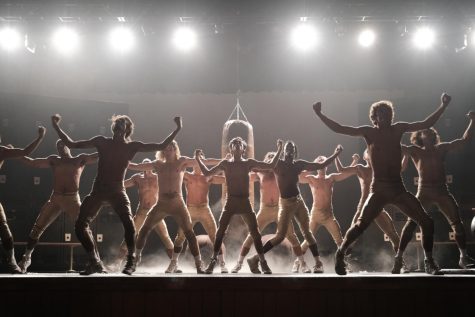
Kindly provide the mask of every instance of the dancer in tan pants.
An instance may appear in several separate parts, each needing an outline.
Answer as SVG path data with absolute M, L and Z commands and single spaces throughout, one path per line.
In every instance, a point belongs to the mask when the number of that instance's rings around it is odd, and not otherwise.
M 86 164 L 97 163 L 98 153 L 88 154 L 81 154 L 77 156 L 72 156 L 69 148 L 65 146 L 63 141 L 59 140 L 55 143 L 59 155 L 52 155 L 46 158 L 34 158 L 24 157 L 21 161 L 25 164 L 37 168 L 51 168 L 53 172 L 53 191 L 49 199 L 42 207 L 29 235 L 26 250 L 19 264 L 22 272 L 26 273 L 27 269 L 31 264 L 31 255 L 42 234 L 63 211 L 71 220 L 75 221 L 78 217 L 81 203 L 79 195 L 79 188 L 80 178 Z

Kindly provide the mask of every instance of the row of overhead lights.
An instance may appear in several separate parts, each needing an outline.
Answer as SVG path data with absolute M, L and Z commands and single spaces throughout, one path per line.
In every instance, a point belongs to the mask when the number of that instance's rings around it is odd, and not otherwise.
M 320 34 L 317 28 L 313 25 L 309 23 L 300 23 L 290 32 L 290 43 L 297 50 L 303 52 L 308 52 L 314 50 L 321 42 Z M 58 52 L 64 55 L 71 55 L 79 49 L 81 40 L 79 35 L 73 28 L 67 27 L 60 27 L 51 36 L 50 43 Z M 119 53 L 124 54 L 132 51 L 136 45 L 135 35 L 132 29 L 125 26 L 118 26 L 110 31 L 108 35 L 108 42 L 112 50 Z M 186 26 L 181 26 L 174 31 L 171 37 L 171 43 L 179 50 L 185 52 L 191 51 L 198 46 L 198 39 L 197 32 L 190 27 Z M 13 52 L 23 47 L 27 46 L 27 37 L 16 29 L 11 27 L 6 27 L 0 30 L 0 49 L 9 52 Z M 424 50 L 431 48 L 436 41 L 436 35 L 435 31 L 428 27 L 419 27 L 412 35 L 412 42 L 416 48 Z M 364 48 L 369 48 L 375 44 L 378 39 L 377 33 L 372 29 L 364 29 L 358 35 L 357 40 L 360 46 Z M 475 43 L 475 32 L 472 32 L 472 39 L 471 43 Z

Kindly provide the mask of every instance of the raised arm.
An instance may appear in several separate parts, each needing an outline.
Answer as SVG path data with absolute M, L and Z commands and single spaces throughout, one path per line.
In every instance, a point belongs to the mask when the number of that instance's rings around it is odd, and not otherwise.
M 314 176 L 308 171 L 303 171 L 303 172 L 299 174 L 299 183 L 305 184 L 310 183 L 310 178 Z
M 334 159 L 341 153 L 343 149 L 341 145 L 338 145 L 335 149 L 334 153 L 324 161 L 320 163 L 315 162 L 311 162 L 303 160 L 299 160 L 297 161 L 300 170 L 314 171 L 320 169 L 324 168 L 334 161 Z
M 211 184 L 224 184 L 225 182 L 225 177 L 223 176 L 218 175 L 214 175 L 213 177 L 212 175 L 211 181 L 210 179 Z
M 124 187 L 126 188 L 130 188 L 135 186 L 136 184 L 135 179 L 137 175 L 138 174 L 135 174 L 133 175 L 129 178 L 124 181 Z
M 47 168 L 51 167 L 51 162 L 53 158 L 52 156 L 45 158 L 33 158 L 26 156 L 19 159 L 22 163 L 31 167 L 38 168 Z
M 329 178 L 334 182 L 339 182 L 344 180 L 354 175 L 354 173 L 348 172 L 340 172 L 336 173 L 333 173 L 329 175 Z
M 99 138 L 102 138 L 97 136 L 92 138 L 88 140 L 73 141 L 60 127 L 59 124 L 61 120 L 61 116 L 58 114 L 56 114 L 51 117 L 53 127 L 56 131 L 61 140 L 62 140 L 67 147 L 72 148 L 92 148 L 96 147 L 96 143 Z
M 201 159 L 202 163 L 208 166 L 213 166 L 219 164 L 222 160 L 223 159 L 209 158 L 204 158 L 202 157 Z M 184 156 L 180 157 L 184 160 L 184 163 L 185 167 L 193 167 L 197 166 L 197 161 L 193 158 L 192 158 Z M 202 155 L 204 155 L 203 153 L 202 151 Z
M 155 161 L 144 163 L 136 163 L 130 162 L 128 166 L 128 169 L 134 171 L 151 171 L 155 170 L 155 167 L 158 162 L 156 159 Z
M 466 145 L 472 138 L 475 127 L 473 123 L 475 119 L 475 113 L 474 111 L 470 111 L 467 115 L 470 119 L 469 123 L 462 137 L 463 138 L 456 139 L 450 142 L 443 143 L 439 146 L 443 149 L 449 151 L 459 149 Z
M 344 166 L 342 165 L 339 157 L 336 158 L 335 161 L 336 170 L 341 173 L 350 173 L 348 174 L 353 175 L 357 174 L 358 170 L 358 166 L 357 162 L 359 161 L 359 156 L 358 154 L 354 154 L 353 156 L 353 160 L 350 166 Z
M 249 160 L 250 164 L 251 162 L 250 169 L 259 170 L 270 170 L 275 168 L 278 162 L 282 152 L 283 146 L 283 141 L 279 139 L 277 141 L 277 151 L 271 162 L 268 163 L 251 159 Z
M 17 148 L 4 146 L 0 146 L 0 159 L 2 160 L 10 158 L 16 158 L 29 155 L 30 154 L 36 149 L 43 139 L 45 134 L 46 130 L 44 127 L 40 126 L 39 128 L 38 126 L 38 137 L 32 142 L 27 146 L 24 148 Z
M 441 97 L 441 105 L 431 114 L 423 121 L 413 122 L 412 123 L 402 122 L 397 123 L 397 126 L 404 132 L 412 132 L 421 130 L 428 129 L 434 125 L 439 119 L 451 101 L 451 97 L 447 94 L 443 93 Z
M 81 155 L 82 159 L 84 162 L 84 164 L 93 164 L 97 162 L 98 160 L 99 155 L 96 151 L 95 153 L 89 154 L 83 154 Z
M 316 114 L 328 128 L 337 133 L 352 136 L 364 136 L 369 129 L 372 129 L 368 126 L 355 127 L 349 126 L 345 126 L 329 118 L 325 115 L 322 112 L 321 106 L 321 102 L 316 102 L 313 106 L 314 111 Z
M 137 147 L 137 152 L 151 152 L 164 150 L 174 139 L 182 127 L 182 118 L 180 117 L 175 117 L 174 120 L 177 126 L 175 130 L 160 143 L 152 143 L 134 142 L 134 143 Z
M 223 169 L 222 167 L 224 160 L 220 161 L 220 163 L 214 166 L 210 169 L 208 169 L 201 159 L 202 159 L 202 150 L 198 149 L 195 152 L 194 156 L 196 161 L 197 161 L 199 167 L 204 176 L 211 176 L 218 173 L 219 171 Z

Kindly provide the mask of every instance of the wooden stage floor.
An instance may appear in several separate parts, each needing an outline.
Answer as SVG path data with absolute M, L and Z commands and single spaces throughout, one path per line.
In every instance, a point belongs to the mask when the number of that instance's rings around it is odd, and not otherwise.
M 50 274 L 30 273 L 26 275 L 0 274 L 0 316 L 79 316 L 83 317 L 98 316 L 248 316 L 390 316 L 452 316 L 460 309 L 473 316 L 475 296 L 475 275 L 448 274 L 441 276 L 430 276 L 420 273 L 393 275 L 386 273 L 353 273 L 343 277 L 332 274 L 275 274 L 271 275 L 233 274 L 198 275 L 194 274 L 155 274 L 139 273 L 129 276 L 118 274 L 104 274 L 85 277 L 69 273 L 58 273 Z

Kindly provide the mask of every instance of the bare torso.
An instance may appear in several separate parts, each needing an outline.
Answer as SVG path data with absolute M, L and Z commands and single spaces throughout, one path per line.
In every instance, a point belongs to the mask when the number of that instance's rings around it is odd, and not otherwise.
M 373 176 L 373 174 L 372 170 L 370 166 L 358 165 L 357 168 L 357 175 L 360 185 L 361 192 L 361 196 L 360 200 L 366 200 L 369 194 L 372 180 Z
M 392 182 L 402 182 L 401 175 L 401 141 L 402 133 L 396 127 L 396 125 L 392 125 L 388 127 L 379 129 L 373 127 L 369 133 L 365 137 L 368 147 L 368 152 L 373 170 L 374 180 Z
M 210 178 L 205 176 L 201 174 L 190 173 L 186 172 L 184 180 L 185 180 L 185 186 L 187 194 L 187 204 L 195 205 L 208 204 L 209 200 L 208 195 L 211 182 L 210 183 Z
M 249 197 L 249 180 L 250 162 L 247 160 L 243 160 L 241 161 L 223 161 L 222 166 L 225 175 L 228 195 L 232 196 L 243 197 Z
M 257 172 L 259 178 L 260 186 L 260 205 L 263 206 L 263 205 L 274 206 L 278 204 L 279 200 L 279 193 L 280 195 L 279 189 L 276 178 L 275 173 L 271 171 L 269 172 Z
M 439 146 L 435 146 L 432 148 L 428 149 L 412 146 L 410 151 L 412 160 L 417 169 L 419 176 L 419 184 L 426 185 L 440 185 L 446 183 L 445 160 L 446 151 L 442 150 Z
M 71 193 L 77 192 L 79 189 L 80 178 L 83 171 L 86 163 L 84 157 L 79 156 L 75 157 L 65 157 L 53 156 L 49 158 L 51 167 L 53 171 L 53 191 L 58 194 Z
M 123 182 L 127 168 L 129 163 L 137 152 L 136 148 L 133 144 L 110 138 L 101 137 L 96 143 L 96 147 L 99 155 L 98 168 L 98 172 L 95 180 L 100 183 L 107 184 L 121 182 Z
M 318 175 L 317 176 L 311 175 L 308 176 L 309 184 L 313 197 L 313 207 L 317 209 L 332 209 L 332 200 L 334 180 L 330 176 L 326 175 L 322 176 Z
M 276 176 L 281 198 L 290 198 L 298 196 L 300 193 L 298 186 L 299 180 L 299 175 L 302 171 L 301 168 L 296 165 L 295 161 L 289 162 L 279 160 L 275 169 L 274 170 Z
M 157 203 L 159 194 L 158 177 L 156 174 L 152 173 L 151 175 L 141 174 L 137 174 L 134 178 L 134 182 L 138 189 L 140 206 L 144 208 L 151 208 Z
M 186 168 L 186 160 L 182 157 L 178 159 L 165 162 L 159 160 L 155 161 L 155 169 L 158 175 L 158 180 L 160 191 L 159 196 L 182 195 L 182 189 L 183 179 Z

